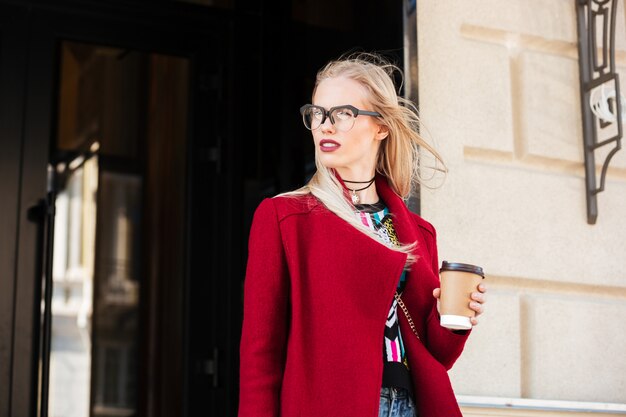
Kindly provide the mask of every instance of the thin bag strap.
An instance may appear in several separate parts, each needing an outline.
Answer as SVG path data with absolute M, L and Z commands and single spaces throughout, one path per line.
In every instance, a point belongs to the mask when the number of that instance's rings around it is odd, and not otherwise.
M 407 307 L 406 306 L 402 300 L 399 293 L 396 291 L 394 295 L 395 299 L 397 300 L 398 304 L 403 311 L 405 316 L 406 317 L 411 329 L 417 338 L 417 339 L 421 341 L 421 339 L 416 328 L 412 318 L 408 311 Z

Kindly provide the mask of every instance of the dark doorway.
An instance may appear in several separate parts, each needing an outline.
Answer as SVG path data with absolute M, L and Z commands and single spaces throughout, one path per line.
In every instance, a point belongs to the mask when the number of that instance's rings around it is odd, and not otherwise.
M 34 1 L 0 0 L 0 417 L 49 415 L 236 416 L 238 395 L 238 349 L 248 229 L 255 206 L 264 197 L 301 186 L 314 167 L 310 133 L 301 126 L 298 108 L 310 99 L 315 73 L 325 62 L 351 50 L 380 51 L 401 65 L 403 54 L 403 2 L 294 0 L 285 2 L 240 0 L 98 1 L 89 0 Z
M 2 321 L 0 416 L 58 416 L 183 415 L 190 402 L 189 385 L 195 372 L 188 315 L 190 293 L 195 279 L 212 280 L 213 276 L 192 277 L 190 242 L 196 195 L 207 201 L 216 201 L 219 156 L 203 157 L 226 135 L 227 125 L 218 127 L 228 113 L 229 86 L 225 77 L 229 25 L 206 13 L 198 20 L 188 15 L 190 9 L 142 4 L 85 6 L 41 3 L 25 6 L 0 4 L 0 60 L 2 152 L 13 152 L 3 169 L 9 174 L 0 186 L 13 204 L 6 204 L 8 221 L 0 226 L 15 240 L 6 242 L 8 250 L 0 290 L 9 307 Z M 203 247 L 211 246 L 221 233 L 219 228 L 201 231 Z M 206 265 L 216 264 L 223 255 L 222 249 L 201 256 Z M 212 206 L 201 215 L 215 218 Z

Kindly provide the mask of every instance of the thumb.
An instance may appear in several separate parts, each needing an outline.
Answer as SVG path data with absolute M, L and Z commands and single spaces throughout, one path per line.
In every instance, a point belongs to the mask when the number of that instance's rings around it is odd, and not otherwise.
M 433 297 L 437 299 L 439 299 L 441 294 L 441 289 L 439 288 L 435 288 L 433 291 Z

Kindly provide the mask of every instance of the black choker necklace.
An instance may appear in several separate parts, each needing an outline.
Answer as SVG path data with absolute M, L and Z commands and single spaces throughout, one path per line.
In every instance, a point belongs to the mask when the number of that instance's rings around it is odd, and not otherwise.
M 368 188 L 374 183 L 375 179 L 375 177 L 374 176 L 371 180 L 367 181 L 353 181 L 343 180 L 344 183 L 365 184 L 368 184 L 364 187 L 359 189 L 351 189 L 347 187 L 346 188 L 352 192 L 351 198 L 353 204 L 357 204 L 361 201 L 360 200 L 359 196 L 355 193 L 358 191 L 362 191 Z

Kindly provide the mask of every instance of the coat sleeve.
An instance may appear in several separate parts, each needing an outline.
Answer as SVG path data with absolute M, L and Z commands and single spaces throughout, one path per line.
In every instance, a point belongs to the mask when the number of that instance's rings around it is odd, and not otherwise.
M 276 209 L 272 199 L 265 199 L 256 210 L 250 231 L 248 261 L 244 286 L 244 307 L 242 333 L 240 348 L 240 386 L 239 417 L 278 417 L 280 408 L 280 395 L 285 361 L 288 319 L 289 279 Z
M 459 332 L 453 332 L 441 326 L 439 313 L 437 309 L 437 303 L 433 301 L 433 305 L 427 319 L 426 325 L 427 337 L 427 348 L 436 359 L 448 370 L 451 368 L 461 354 L 468 337 L 471 331 Z M 429 224 L 426 230 L 427 243 L 431 257 L 431 267 L 435 277 L 439 278 L 439 263 L 438 256 L 436 232 L 433 226 Z

